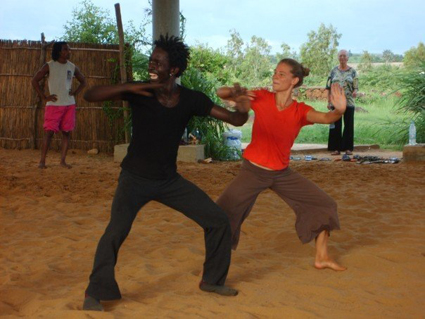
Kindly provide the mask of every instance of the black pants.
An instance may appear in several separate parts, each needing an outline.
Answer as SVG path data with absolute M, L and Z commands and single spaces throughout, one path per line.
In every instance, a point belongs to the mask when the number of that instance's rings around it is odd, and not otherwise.
M 354 145 L 354 117 L 355 107 L 348 106 L 343 116 L 344 122 L 344 128 L 343 133 L 341 136 L 342 128 L 342 118 L 335 122 L 335 127 L 329 130 L 328 149 L 330 151 L 346 151 L 348 150 L 353 151 Z
M 210 284 L 223 285 L 227 276 L 231 255 L 231 233 L 230 224 L 226 215 L 202 190 L 179 175 L 167 180 L 152 180 L 141 178 L 127 171 L 122 170 L 112 205 L 110 222 L 100 240 L 97 248 L 92 272 L 86 293 L 94 298 L 102 300 L 112 300 L 121 298 L 120 290 L 115 279 L 114 269 L 117 259 L 119 249 L 129 233 L 133 222 L 139 210 L 152 199 L 181 212 L 201 226 L 204 230 L 206 253 L 203 271 L 203 281 Z

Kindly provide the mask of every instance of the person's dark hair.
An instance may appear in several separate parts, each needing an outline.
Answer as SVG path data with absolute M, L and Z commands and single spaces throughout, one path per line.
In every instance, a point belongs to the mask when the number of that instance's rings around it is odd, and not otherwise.
M 167 33 L 165 36 L 161 35 L 158 40 L 154 41 L 154 46 L 162 49 L 168 53 L 170 67 L 175 67 L 179 68 L 178 73 L 174 76 L 178 77 L 186 70 L 188 62 L 190 55 L 189 47 L 185 44 L 182 41 L 179 37 L 174 36 L 170 36 L 169 37 Z
M 52 58 L 55 62 L 56 61 L 59 59 L 61 50 L 63 45 L 67 45 L 69 43 L 61 41 L 63 42 L 56 42 L 53 44 L 52 53 Z
M 300 86 L 304 83 L 303 82 L 304 77 L 308 76 L 310 72 L 310 69 L 305 67 L 300 63 L 293 59 L 287 58 L 280 60 L 279 64 L 282 63 L 289 65 L 291 68 L 291 72 L 293 76 L 299 78 L 299 82 L 294 86 L 295 88 Z

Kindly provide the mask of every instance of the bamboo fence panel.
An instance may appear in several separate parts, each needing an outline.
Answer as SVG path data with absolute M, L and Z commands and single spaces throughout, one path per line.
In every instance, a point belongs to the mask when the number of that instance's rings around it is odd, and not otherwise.
M 40 107 L 39 99 L 31 84 L 32 78 L 41 67 L 40 60 L 42 42 L 34 41 L 0 40 L 0 147 L 21 149 L 30 148 L 32 139 L 35 133 L 36 138 L 35 142 L 37 148 L 41 148 L 43 136 L 44 104 Z M 71 135 L 70 148 L 86 150 L 97 147 L 101 152 L 112 152 L 115 144 L 124 143 L 123 119 L 121 102 L 95 103 L 89 103 L 83 99 L 84 90 L 77 96 L 76 127 Z M 95 85 L 118 83 L 120 78 L 119 65 L 119 45 L 112 45 L 69 43 L 71 50 L 71 56 L 70 61 L 75 64 L 86 78 L 88 88 Z M 60 149 L 61 143 L 61 134 L 55 134 L 50 149 Z M 51 52 L 52 44 L 47 48 L 46 61 L 51 60 Z M 104 109 L 105 105 L 112 114 L 118 112 L 119 116 L 108 116 Z M 79 83 L 75 79 L 73 83 L 74 89 Z M 129 75 L 131 79 L 131 68 L 128 68 Z M 46 81 L 45 87 L 46 95 L 48 90 Z M 34 113 L 37 118 L 34 122 Z M 36 107 L 39 112 L 34 112 Z

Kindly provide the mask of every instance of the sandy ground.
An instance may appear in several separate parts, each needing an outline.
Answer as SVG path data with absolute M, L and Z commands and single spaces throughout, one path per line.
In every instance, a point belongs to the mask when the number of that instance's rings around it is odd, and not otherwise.
M 116 274 L 123 296 L 122 300 L 104 303 L 106 313 L 82 312 L 81 307 L 97 243 L 108 221 L 109 211 L 120 168 L 109 155 L 90 156 L 80 151 L 70 151 L 68 162 L 74 166 L 70 170 L 59 167 L 59 153 L 49 152 L 46 170 L 36 169 L 40 151 L 0 149 L 0 318 L 11 318 L 261 318 L 425 318 L 425 186 L 425 163 L 375 164 L 363 165 L 347 162 L 296 161 L 290 166 L 318 184 L 338 202 L 342 230 L 331 234 L 330 251 L 340 263 L 348 267 L 347 271 L 316 270 L 313 266 L 314 245 L 301 245 L 294 231 L 294 213 L 274 193 L 267 191 L 260 195 L 251 215 L 244 224 L 239 249 L 233 253 L 227 284 L 240 290 L 237 297 L 224 297 L 200 291 L 197 286 L 204 257 L 203 234 L 196 224 L 180 214 L 155 202 L 150 203 L 139 213 L 129 237 L 121 249 Z M 215 200 L 238 172 L 241 162 L 207 164 L 178 163 L 181 174 L 197 184 Z M 368 155 L 401 157 L 401 153 L 375 150 Z M 329 154 L 314 154 L 320 158 Z

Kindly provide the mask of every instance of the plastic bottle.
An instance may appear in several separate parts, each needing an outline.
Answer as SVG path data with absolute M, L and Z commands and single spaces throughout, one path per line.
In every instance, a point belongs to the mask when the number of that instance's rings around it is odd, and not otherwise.
M 182 139 L 184 142 L 185 143 L 187 144 L 188 142 L 188 138 L 187 127 L 186 127 L 183 134 Z
M 229 152 L 229 154 L 227 154 L 227 158 L 231 160 L 239 160 L 240 158 L 239 152 L 241 152 L 241 148 L 242 146 L 241 142 L 242 132 L 238 130 L 232 129 L 228 131 L 223 133 L 224 144 L 229 147 L 230 147 Z
M 412 120 L 409 127 L 409 145 L 416 145 L 416 128 L 413 120 Z
M 196 128 L 194 133 L 195 137 L 199 140 L 201 139 L 201 135 L 199 130 L 200 129 Z

